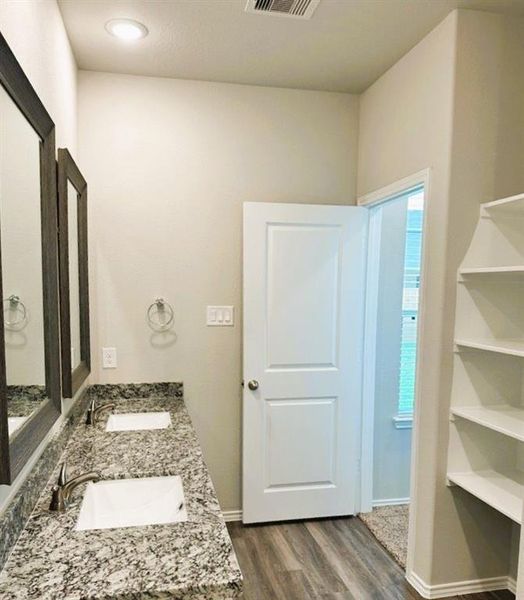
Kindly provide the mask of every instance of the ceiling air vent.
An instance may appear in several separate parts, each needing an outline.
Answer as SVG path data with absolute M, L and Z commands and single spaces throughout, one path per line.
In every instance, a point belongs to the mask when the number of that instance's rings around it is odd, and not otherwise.
M 321 0 L 248 0 L 246 8 L 247 12 L 262 14 L 266 14 L 278 16 L 284 16 L 305 19 L 310 19 L 313 13 Z

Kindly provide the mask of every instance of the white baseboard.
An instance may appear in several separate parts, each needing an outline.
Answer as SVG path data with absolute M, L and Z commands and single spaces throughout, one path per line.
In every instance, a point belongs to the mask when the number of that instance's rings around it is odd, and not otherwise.
M 514 579 L 510 577 L 499 577 L 459 582 L 447 584 L 429 585 L 424 582 L 418 575 L 412 573 L 406 576 L 407 580 L 423 598 L 430 599 L 444 598 L 462 595 L 494 591 L 508 589 L 515 593 L 516 583 Z
M 409 498 L 396 498 L 390 499 L 376 500 L 372 502 L 373 507 L 386 506 L 393 506 L 398 505 L 409 504 Z M 226 522 L 242 521 L 242 509 L 235 510 L 222 511 L 223 516 Z
M 401 498 L 381 499 L 372 501 L 372 507 L 393 506 L 398 505 L 409 504 L 411 498 Z
M 508 585 L 507 589 L 511 592 L 516 595 L 517 587 L 517 583 L 516 579 L 512 577 L 508 577 Z
M 232 510 L 228 511 L 222 511 L 223 516 L 225 521 L 227 522 L 231 522 L 242 521 L 242 510 Z

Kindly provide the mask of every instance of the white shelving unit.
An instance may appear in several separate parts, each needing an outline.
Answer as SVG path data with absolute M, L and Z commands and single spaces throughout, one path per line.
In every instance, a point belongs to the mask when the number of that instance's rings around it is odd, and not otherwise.
M 524 193 L 481 205 L 478 224 L 471 244 L 458 274 L 453 385 L 452 389 L 447 477 L 449 485 L 457 486 L 521 526 L 524 509 Z M 524 560 L 521 550 L 519 576 L 519 585 L 524 588 L 522 580 Z M 521 535 L 521 549 L 524 545 Z

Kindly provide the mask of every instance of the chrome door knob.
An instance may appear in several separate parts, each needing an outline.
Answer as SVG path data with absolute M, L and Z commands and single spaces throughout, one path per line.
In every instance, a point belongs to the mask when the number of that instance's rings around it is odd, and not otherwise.
M 248 382 L 248 386 L 250 390 L 254 391 L 258 389 L 259 387 L 259 385 L 258 381 L 254 380 L 252 380 Z

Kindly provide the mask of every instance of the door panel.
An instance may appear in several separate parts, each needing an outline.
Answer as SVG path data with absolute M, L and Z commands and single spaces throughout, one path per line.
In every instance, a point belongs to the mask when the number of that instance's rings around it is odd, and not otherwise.
M 368 218 L 366 209 L 354 207 L 256 203 L 245 203 L 244 208 L 244 378 L 258 381 L 258 387 L 245 385 L 243 406 L 243 522 L 255 522 L 353 514 L 358 486 L 358 477 L 366 244 Z
M 266 440 L 270 440 L 266 447 L 268 454 L 266 458 L 267 474 L 265 491 L 275 488 L 305 486 L 334 486 L 334 472 L 336 452 L 336 398 L 298 398 L 296 399 L 274 399 L 266 400 Z M 295 442 L 303 436 L 309 440 L 307 447 Z
M 342 248 L 340 227 L 305 226 L 301 225 L 268 225 L 268 249 L 267 272 L 268 292 L 267 309 L 268 353 L 267 368 L 297 368 L 308 369 L 335 366 L 337 345 L 337 320 L 339 285 L 339 256 Z

